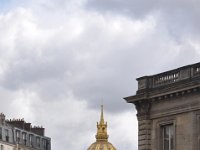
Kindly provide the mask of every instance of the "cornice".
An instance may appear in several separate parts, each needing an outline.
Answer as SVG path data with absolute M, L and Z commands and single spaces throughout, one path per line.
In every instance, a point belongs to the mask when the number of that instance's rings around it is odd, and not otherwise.
M 171 86 L 167 86 L 164 88 L 159 88 L 151 90 L 146 90 L 145 92 L 141 93 L 131 96 L 124 98 L 128 103 L 136 103 L 138 101 L 147 101 L 151 100 L 155 101 L 156 100 L 160 100 L 168 98 L 172 98 L 174 97 L 181 96 L 193 93 L 199 91 L 200 91 L 200 80 L 193 82 L 181 83 Z

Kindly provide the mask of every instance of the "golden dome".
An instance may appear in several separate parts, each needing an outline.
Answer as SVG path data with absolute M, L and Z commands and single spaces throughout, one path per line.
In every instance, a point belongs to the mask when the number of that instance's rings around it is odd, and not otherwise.
M 99 124 L 97 121 L 97 127 L 96 142 L 95 142 L 86 150 L 116 150 L 116 149 L 112 144 L 108 142 L 108 137 L 109 137 L 107 133 L 107 123 L 108 122 L 104 123 L 103 110 L 103 105 L 101 105 L 101 115 Z
M 117 150 L 115 148 L 111 143 L 107 142 L 96 142 L 92 144 L 87 150 Z

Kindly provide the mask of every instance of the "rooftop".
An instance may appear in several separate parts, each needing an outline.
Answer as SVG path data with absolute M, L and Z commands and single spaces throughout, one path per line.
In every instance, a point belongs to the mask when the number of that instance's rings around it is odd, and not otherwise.
M 6 123 L 12 126 L 20 129 L 25 130 L 29 132 L 31 132 L 41 136 L 44 136 L 45 128 L 44 128 L 41 126 L 32 126 L 31 123 L 24 122 L 26 121 L 23 119 L 9 119 L 9 120 L 4 117 L 6 116 L 2 113 L 0 113 L 0 123 L 3 124 L 1 123 Z
M 136 95 L 127 97 L 124 99 L 128 102 L 132 102 L 141 100 L 149 98 L 153 98 L 155 97 L 162 96 L 161 93 L 164 95 L 169 94 L 173 92 L 179 92 L 179 90 L 183 91 L 184 90 L 188 90 L 196 87 L 196 90 L 199 90 L 200 84 L 200 63 L 196 63 L 189 65 L 185 66 L 175 69 L 157 74 L 149 76 L 145 76 L 138 78 L 137 77 L 138 85 L 138 89 L 136 93 Z

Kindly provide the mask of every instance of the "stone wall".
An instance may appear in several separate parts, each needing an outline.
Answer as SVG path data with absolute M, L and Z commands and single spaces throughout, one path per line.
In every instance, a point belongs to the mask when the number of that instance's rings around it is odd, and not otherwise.
M 179 68 L 162 73 L 151 76 L 145 76 L 137 79 L 138 81 L 138 90 L 135 95 L 124 98 L 129 103 L 133 103 L 136 107 L 137 111 L 138 125 L 138 150 L 163 150 L 166 145 L 170 147 L 170 150 L 200 150 L 200 63 L 190 65 Z M 165 138 L 165 133 L 169 134 L 170 139 Z

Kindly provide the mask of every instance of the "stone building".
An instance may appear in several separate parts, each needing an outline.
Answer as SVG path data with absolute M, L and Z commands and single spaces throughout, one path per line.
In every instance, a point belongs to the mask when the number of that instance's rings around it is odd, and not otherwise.
M 186 66 L 165 72 L 150 76 L 144 76 L 137 79 L 138 83 L 138 89 L 135 95 L 124 98 L 129 103 L 133 103 L 136 107 L 137 111 L 138 125 L 138 149 L 141 150 L 200 150 L 200 63 L 190 65 Z
M 87 150 L 116 150 L 116 148 L 109 142 L 108 141 L 107 126 L 107 121 L 106 123 L 104 122 L 103 109 L 103 104 L 101 107 L 101 113 L 100 120 L 99 124 L 97 121 L 97 127 L 96 142 L 95 142 L 92 144 L 90 146 Z
M 44 134 L 45 130 L 43 127 L 33 127 L 32 128 L 31 123 L 27 123 L 22 119 L 20 119 L 6 120 L 5 115 L 1 113 L 0 116 L 0 150 L 51 150 L 51 140 L 50 138 L 45 136 Z

